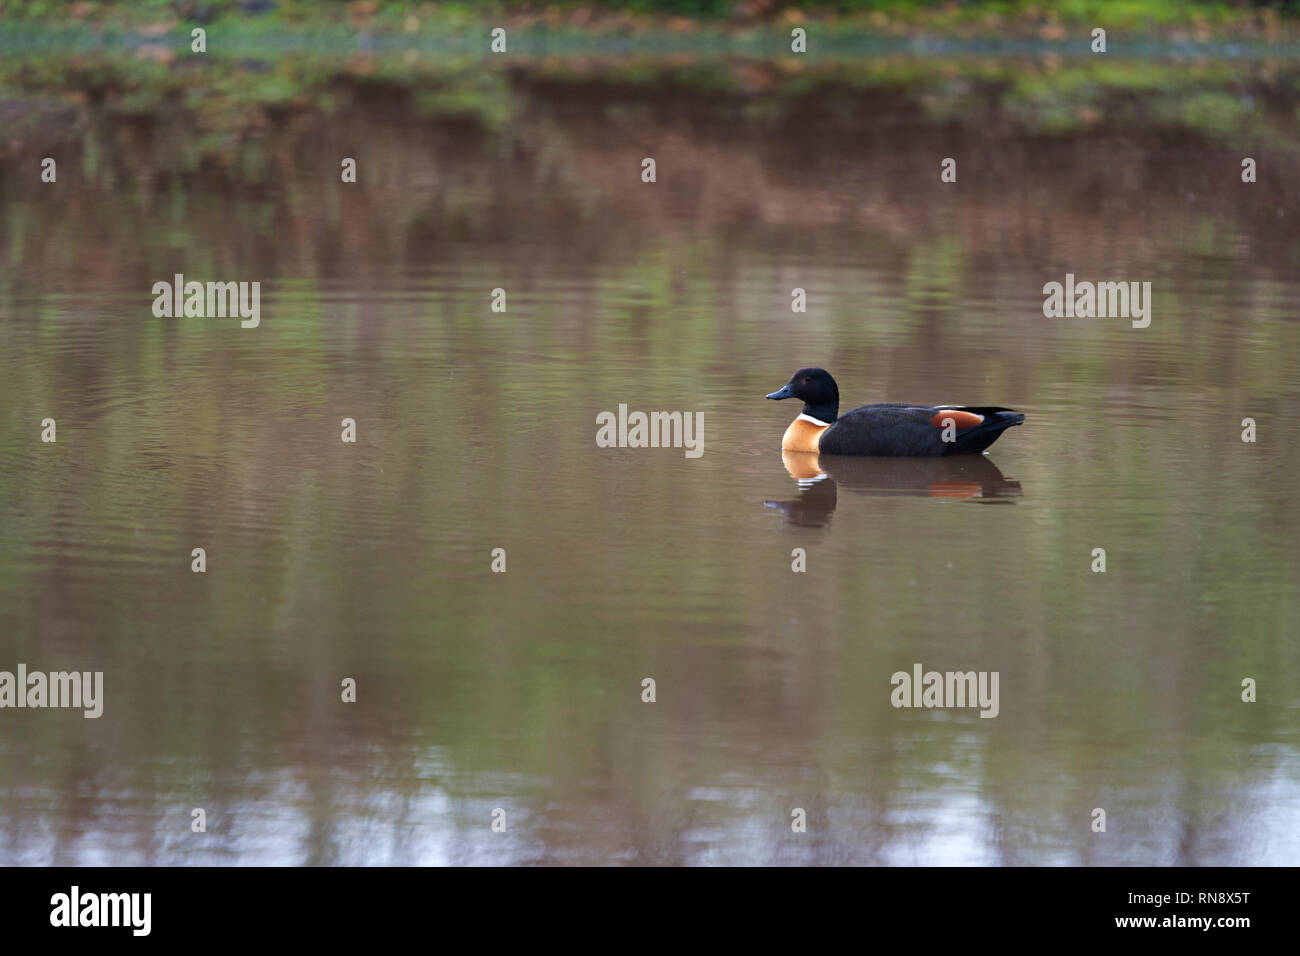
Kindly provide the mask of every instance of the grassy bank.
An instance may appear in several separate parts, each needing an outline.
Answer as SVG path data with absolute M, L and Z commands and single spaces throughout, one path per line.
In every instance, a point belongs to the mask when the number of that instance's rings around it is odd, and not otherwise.
M 868 34 L 915 37 L 928 35 L 1062 41 L 1076 35 L 1085 39 L 1094 26 L 1132 36 L 1159 36 L 1203 42 L 1230 39 L 1277 43 L 1300 35 L 1300 0 L 1257 3 L 1175 0 L 1066 0 L 1060 3 L 995 0 L 973 3 L 931 2 L 924 0 L 682 0 L 560 0 L 556 2 L 420 2 L 416 0 L 360 0 L 325 2 L 298 0 L 75 0 L 0 1 L 0 28 L 30 25 L 73 31 L 87 27 L 106 34 L 158 33 L 183 26 L 201 26 L 236 32 L 292 34 L 345 30 L 395 36 L 450 36 L 501 26 L 514 31 L 579 32 L 586 36 L 655 38 L 666 44 L 700 34 L 730 41 L 754 32 L 786 34 L 792 26 L 814 27 L 819 38 Z

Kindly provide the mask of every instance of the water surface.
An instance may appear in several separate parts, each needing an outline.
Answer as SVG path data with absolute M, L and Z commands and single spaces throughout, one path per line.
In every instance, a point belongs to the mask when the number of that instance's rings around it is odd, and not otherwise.
M 524 71 L 494 75 L 485 102 L 449 111 L 345 73 L 338 105 L 205 118 L 200 105 L 167 114 L 22 98 L 0 190 L 0 668 L 103 670 L 107 701 L 98 721 L 65 711 L 0 710 L 0 859 L 7 863 L 1294 864 L 1300 857 L 1299 443 L 1300 238 L 1296 148 L 1276 119 L 1296 112 L 1294 70 L 1248 63 L 1185 71 L 1208 88 L 1171 100 L 1163 84 L 1058 122 L 1027 98 L 1002 97 L 967 79 L 945 95 L 831 81 L 806 93 L 755 65 L 742 92 Z M 845 400 L 1006 404 L 1028 415 L 982 458 L 960 463 L 821 461 L 821 480 L 791 474 L 778 443 L 795 407 L 762 400 L 805 363 L 832 369 Z M 1043 318 L 1041 286 L 1066 276 L 1153 282 L 1152 324 Z M 890 674 L 919 662 L 928 669 L 1000 672 L 1000 714 L 892 708 Z M 262 282 L 262 323 L 153 317 L 151 285 L 178 272 L 195 279 Z M 596 415 L 619 407 L 704 413 L 706 450 L 597 448 Z M 1194 116 L 1227 116 L 1212 130 L 1153 108 L 1200 97 Z M 60 156 L 57 186 L 36 178 L 43 155 Z M 341 156 L 358 158 L 357 185 L 337 181 Z M 1242 153 L 1260 161 L 1259 183 L 1240 182 Z M 939 183 L 944 156 L 958 157 L 959 183 Z M 642 157 L 657 158 L 658 183 L 640 182 Z M 192 808 L 206 809 L 208 833 L 190 833 Z M 808 290 L 807 314 L 790 311 L 792 288 Z M 57 444 L 39 441 L 43 418 L 57 419 Z M 207 549 L 207 573 L 190 572 L 192 548 Z M 794 807 L 808 811 L 808 833 L 790 832 Z M 341 419 L 357 421 L 356 445 L 340 441 Z M 1258 703 L 1240 701 L 1245 677 L 1258 680 Z M 491 573 L 492 549 L 505 548 L 508 572 Z M 1107 833 L 1090 832 L 1095 807 L 1107 810 Z M 1244 417 L 1256 419 L 1258 442 L 1241 442 Z M 357 680 L 356 704 L 339 701 L 346 677 Z M 507 833 L 491 832 L 493 808 L 506 810 Z M 506 289 L 507 312 L 491 311 L 492 289 Z

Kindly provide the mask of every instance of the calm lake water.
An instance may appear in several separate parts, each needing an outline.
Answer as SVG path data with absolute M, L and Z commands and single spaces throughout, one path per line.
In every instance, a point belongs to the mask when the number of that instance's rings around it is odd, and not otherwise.
M 209 116 L 201 96 L 170 111 L 15 94 L 0 182 L 0 669 L 103 671 L 104 713 L 0 709 L 0 863 L 595 864 L 1294 864 L 1300 861 L 1300 441 L 1300 170 L 1294 132 L 1300 73 L 1274 63 L 1190 66 L 1145 91 L 1052 113 L 934 60 L 909 69 L 947 78 L 948 93 L 829 80 L 819 87 L 749 63 L 736 88 L 514 71 L 462 111 L 350 70 L 334 79 L 334 100 Z M 846 408 L 876 400 L 1010 405 L 1028 416 L 983 458 L 941 463 L 822 459 L 826 479 L 800 482 L 781 457 L 780 436 L 798 408 L 762 399 L 809 363 L 833 371 Z M 1000 673 L 1000 714 L 891 707 L 891 674 L 923 668 Z M 1152 282 L 1152 321 L 1044 318 L 1042 286 L 1066 277 Z M 597 448 L 596 415 L 619 408 L 703 413 L 705 450 Z M 153 282 L 261 281 L 261 323 L 153 316 Z M 339 183 L 341 158 L 358 159 L 358 184 Z M 58 158 L 57 184 L 39 182 L 43 156 Z M 958 183 L 940 183 L 941 158 L 958 159 Z M 1242 156 L 1258 160 L 1258 183 L 1241 183 Z M 657 159 L 657 183 L 640 181 L 645 156 Z M 807 811 L 807 833 L 791 832 L 791 809 Z M 357 443 L 341 442 L 341 419 L 356 420 Z M 206 549 L 207 573 L 191 573 L 193 548 Z M 793 288 L 807 290 L 807 313 L 791 312 Z M 1258 681 L 1258 702 L 1241 702 L 1243 679 Z M 207 833 L 191 833 L 192 809 L 206 810 Z M 40 441 L 44 418 L 57 420 L 57 443 Z M 342 679 L 356 680 L 356 703 L 340 701 Z M 1069 87 L 1071 64 L 1041 71 Z

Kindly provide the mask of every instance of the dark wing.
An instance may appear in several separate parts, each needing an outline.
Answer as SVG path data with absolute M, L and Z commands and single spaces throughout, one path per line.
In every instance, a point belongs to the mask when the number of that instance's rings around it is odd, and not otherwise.
M 936 456 L 944 453 L 940 429 L 931 424 L 930 419 L 939 409 L 893 402 L 860 406 L 845 413 L 820 437 L 820 450 L 825 453 L 836 454 L 882 456 Z
M 1022 423 L 1024 416 L 1009 409 L 992 406 L 922 406 L 899 403 L 883 403 L 857 407 L 841 416 L 820 438 L 820 451 L 830 454 L 885 456 L 931 456 L 981 452 L 991 444 L 1005 428 Z M 944 441 L 945 433 L 954 440 Z

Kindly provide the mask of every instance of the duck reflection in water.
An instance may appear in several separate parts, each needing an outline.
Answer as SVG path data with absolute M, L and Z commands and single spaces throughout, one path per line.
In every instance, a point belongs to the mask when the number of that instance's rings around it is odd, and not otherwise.
M 840 456 L 820 456 L 815 453 L 783 451 L 782 458 L 787 471 L 799 484 L 800 496 L 792 500 L 764 502 L 766 507 L 781 511 L 792 524 L 817 528 L 826 525 L 836 508 L 840 490 L 875 496 L 903 496 L 965 499 L 1005 503 L 1021 494 L 1020 482 L 1005 478 L 996 465 L 982 454 L 929 458 L 883 458 Z

